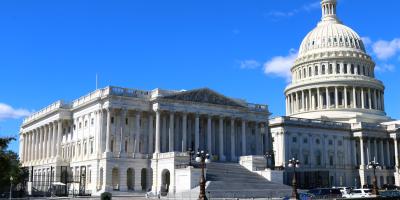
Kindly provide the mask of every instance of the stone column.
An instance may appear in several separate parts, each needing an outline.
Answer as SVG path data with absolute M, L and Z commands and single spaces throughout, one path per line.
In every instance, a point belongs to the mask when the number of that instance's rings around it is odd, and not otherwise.
M 135 121 L 135 142 L 134 146 L 135 148 L 134 153 L 141 153 L 140 150 L 140 133 L 141 135 L 140 130 L 141 130 L 140 125 L 141 114 L 140 112 L 136 112 Z
M 105 152 L 106 154 L 110 152 L 110 148 L 111 136 L 111 108 L 107 108 L 107 122 L 106 139 L 106 145 Z
M 188 114 L 184 113 L 182 115 L 182 152 L 186 152 L 187 150 L 187 115 Z
M 330 107 L 330 100 L 329 89 L 330 88 L 326 87 L 326 109 L 329 109 Z
M 388 140 L 390 139 L 386 140 L 387 145 L 386 146 L 386 156 L 387 166 L 391 167 L 389 166 L 391 166 L 391 162 L 390 147 L 390 140 Z
M 312 91 L 310 88 L 308 91 L 309 95 L 308 100 L 309 98 L 308 103 L 308 109 L 309 111 L 313 109 L 312 104 Z
M 305 97 L 304 90 L 301 91 L 302 97 L 302 110 L 305 111 L 306 110 L 305 107 Z
M 200 122 L 200 118 L 199 114 L 196 114 L 195 119 L 195 151 L 199 150 L 200 146 L 199 147 L 200 143 L 200 138 L 199 131 L 200 127 L 199 127 L 200 125 L 199 120 Z
M 357 88 L 353 87 L 353 108 L 357 108 L 357 102 L 356 93 L 356 89 Z
M 122 154 L 126 154 L 127 152 L 124 146 L 125 144 L 125 138 L 126 140 L 125 133 L 125 129 L 127 116 L 127 112 L 126 108 L 122 108 L 121 111 L 121 115 L 120 132 L 120 146 L 119 150 L 120 155 Z
M 156 127 L 155 144 L 155 152 L 153 152 L 157 154 L 160 153 L 160 143 L 161 137 L 160 139 L 161 135 L 160 133 L 161 131 L 161 126 L 160 122 L 161 120 L 160 111 L 158 110 L 156 110 Z
M 360 137 L 360 153 L 361 153 L 360 158 L 361 164 L 360 162 L 361 166 L 361 169 L 364 169 L 365 165 L 364 149 L 364 142 L 363 137 Z
M 37 153 L 34 152 L 37 152 L 38 148 L 37 150 L 37 129 L 34 129 L 33 132 L 32 136 L 33 140 L 32 145 L 32 151 L 30 152 L 31 156 L 31 160 L 34 161 L 35 161 L 37 157 Z
M 49 124 L 48 127 L 48 135 L 47 142 L 48 140 L 47 145 L 47 153 L 46 157 L 49 158 L 51 157 L 51 148 L 52 144 L 53 136 L 51 136 L 53 132 L 52 129 L 53 129 L 52 124 Z
M 344 107 L 347 108 L 348 108 L 348 104 L 346 103 L 348 103 L 347 88 L 345 85 L 344 90 L 344 102 L 345 100 Z
M 242 135 L 242 156 L 246 156 L 247 154 L 246 147 L 247 149 L 246 144 L 246 121 L 242 119 L 241 133 Z
M 393 138 L 394 144 L 395 161 L 395 167 L 397 173 L 398 170 L 399 163 L 398 152 L 398 143 L 397 138 Z
M 236 160 L 235 147 L 235 119 L 231 118 L 230 128 L 231 128 L 230 132 L 231 140 L 231 161 Z
M 45 158 L 46 154 L 46 131 L 47 133 L 46 125 L 41 127 L 40 146 L 40 159 L 43 160 Z
M 169 140 L 169 152 L 174 152 L 174 138 L 175 140 L 174 133 L 174 113 L 172 112 L 170 112 L 169 121 L 169 138 L 168 136 Z
M 372 108 L 377 109 L 378 109 L 378 101 L 377 98 L 378 100 L 377 96 L 377 92 L 376 91 L 378 90 L 374 89 L 374 107 Z
M 220 161 L 225 161 L 224 148 L 224 143 L 223 128 L 224 124 L 223 122 L 223 118 L 224 117 L 220 116 L 219 121 L 219 155 Z
M 335 108 L 338 108 L 339 107 L 338 96 L 338 89 L 339 88 L 335 87 Z
M 320 97 L 321 99 L 320 94 L 320 88 L 317 88 L 317 100 L 318 104 L 317 109 L 318 110 L 322 108 L 321 103 Z
M 212 150 L 212 125 L 211 127 L 212 123 L 212 119 L 210 115 L 209 114 L 207 121 L 207 146 L 208 152 L 211 156 Z
M 372 89 L 368 88 L 368 97 L 369 109 L 372 109 L 372 101 L 371 94 L 371 90 Z
M 45 140 L 46 128 L 47 127 L 43 126 L 41 128 L 41 138 L 40 142 L 41 140 L 40 144 L 41 148 L 40 146 L 41 149 L 40 152 L 40 158 L 41 160 L 45 158 Z
M 161 128 L 162 126 L 161 135 L 161 152 L 166 152 L 168 151 L 167 142 L 168 141 L 167 138 L 168 135 L 167 130 L 167 117 L 166 115 L 162 115 L 162 124 Z
M 364 92 L 364 88 L 360 88 L 361 90 L 361 108 L 364 109 L 365 109 L 365 102 L 364 98 L 365 98 Z
M 383 166 L 385 165 L 384 151 L 384 148 L 383 139 L 380 139 L 380 143 L 379 141 L 380 147 L 380 157 L 379 161 L 382 167 Z
M 365 138 L 366 141 L 367 159 L 366 165 L 368 165 L 368 164 L 371 160 L 372 154 L 370 146 L 371 148 L 371 142 L 369 138 Z
M 354 165 L 355 167 L 357 164 L 357 153 L 356 142 L 356 138 L 353 138 L 351 141 L 352 145 L 352 149 L 354 149 L 353 153 Z
M 149 125 L 148 130 L 149 131 L 148 134 L 148 148 L 147 152 L 148 154 L 152 154 L 153 153 L 154 145 L 153 146 L 154 140 L 154 132 L 153 125 L 154 121 L 153 116 L 152 114 L 149 114 L 148 119 L 149 124 L 147 125 Z
M 97 154 L 102 154 L 104 151 L 104 133 L 103 129 L 104 111 L 105 110 L 101 109 L 97 112 L 99 112 L 98 127 L 98 136 L 97 138 L 98 140 L 96 144 L 97 146 Z

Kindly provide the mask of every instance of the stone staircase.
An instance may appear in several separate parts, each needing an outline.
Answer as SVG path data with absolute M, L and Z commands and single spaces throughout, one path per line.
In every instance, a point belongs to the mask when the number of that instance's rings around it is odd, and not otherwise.
M 225 163 L 215 162 L 207 165 L 207 169 L 206 178 L 208 183 L 206 188 L 207 196 L 209 193 L 212 198 L 255 198 L 276 197 L 280 197 L 289 196 L 291 193 L 291 187 L 286 185 L 271 182 L 267 180 L 263 177 L 259 175 L 248 170 L 237 163 Z

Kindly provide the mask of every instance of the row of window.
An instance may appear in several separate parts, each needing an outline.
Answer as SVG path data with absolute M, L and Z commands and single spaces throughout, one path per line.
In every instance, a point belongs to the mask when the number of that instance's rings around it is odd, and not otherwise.
M 329 64 L 329 65 L 316 66 L 312 67 L 304 67 L 293 72 L 293 80 L 303 79 L 306 78 L 314 76 L 323 75 L 328 75 L 336 73 L 334 74 L 344 74 L 359 75 L 371 77 L 375 77 L 374 76 L 373 68 L 368 66 L 363 66 L 351 64 L 346 64 L 342 65 L 343 67 L 339 64 L 338 63 L 334 69 L 333 64 Z
M 321 46 L 333 46 L 344 45 L 350 47 L 354 47 L 358 49 L 364 50 L 365 49 L 361 40 L 350 38 L 344 37 L 338 36 L 340 37 L 333 37 L 323 38 L 320 40 L 314 40 L 309 42 L 305 47 L 306 50 L 311 50 L 309 49 L 317 48 Z
M 297 137 L 292 137 L 292 143 L 297 143 Z M 303 138 L 303 142 L 304 144 L 308 144 L 308 138 Z M 342 146 L 343 144 L 342 140 L 338 140 L 338 146 Z M 315 143 L 318 144 L 320 144 L 320 139 L 316 138 L 318 139 L 315 139 Z M 331 145 L 333 145 L 333 140 L 328 140 L 328 144 Z
M 334 166 L 335 164 L 339 165 L 343 165 L 344 163 L 344 157 L 343 153 L 338 153 L 337 156 L 337 163 L 335 163 L 335 159 L 333 154 L 328 155 L 328 157 L 327 164 L 330 166 Z M 322 156 L 320 152 L 316 152 L 316 154 L 314 158 L 315 159 L 315 163 L 317 166 L 321 166 L 322 164 Z M 309 155 L 306 153 L 302 155 L 303 165 L 307 165 L 311 164 L 309 159 Z M 292 155 L 294 158 L 298 158 L 298 154 L 297 153 L 293 153 Z
M 62 157 L 65 159 L 77 156 L 80 156 L 83 152 L 83 155 L 92 154 L 94 153 L 94 142 L 92 138 L 89 142 L 89 153 L 88 151 L 88 147 L 87 142 L 83 142 L 83 151 L 82 153 L 81 143 L 74 144 L 68 145 L 64 145 L 62 148 Z M 77 150 L 75 150 L 76 148 Z M 75 152 L 77 151 L 77 153 Z

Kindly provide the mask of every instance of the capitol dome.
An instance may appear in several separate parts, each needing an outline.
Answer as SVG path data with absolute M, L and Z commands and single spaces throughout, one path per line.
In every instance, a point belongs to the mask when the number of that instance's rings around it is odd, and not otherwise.
M 350 28 L 344 25 L 338 21 L 329 21 L 327 22 L 323 21 L 318 24 L 318 26 L 307 35 L 300 46 L 299 55 L 304 56 L 308 54 L 313 54 L 319 52 L 323 52 L 331 50 L 338 48 L 351 50 L 362 53 L 366 53 L 364 45 L 360 36 L 354 31 Z
M 316 28 L 307 34 L 300 46 L 299 53 L 291 69 L 292 81 L 285 90 L 287 115 L 292 117 L 347 122 L 380 122 L 389 120 L 385 113 L 384 96 L 384 92 L 385 88 L 382 82 L 375 78 L 375 63 L 367 53 L 361 38 L 357 33 L 350 28 L 344 25 L 338 18 L 336 14 L 337 0 L 321 0 L 322 17 Z

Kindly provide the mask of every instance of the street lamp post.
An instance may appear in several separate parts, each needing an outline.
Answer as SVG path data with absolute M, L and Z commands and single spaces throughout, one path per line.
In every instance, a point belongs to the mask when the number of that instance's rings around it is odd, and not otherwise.
M 372 162 L 371 160 L 368 166 L 369 169 L 373 169 L 373 183 L 372 194 L 375 195 L 379 195 L 378 187 L 377 186 L 376 169 L 380 169 L 381 167 L 378 162 L 375 161 L 375 158 Z
M 14 177 L 10 176 L 10 194 L 9 199 L 11 200 L 12 198 L 12 190 L 13 178 Z
M 273 151 L 267 151 L 264 155 L 264 156 L 267 161 L 267 169 L 270 169 L 271 168 L 269 164 L 270 162 L 269 163 L 270 159 L 272 162 L 275 152 Z M 272 167 L 274 167 L 273 165 Z
M 297 191 L 296 174 L 296 168 L 299 168 L 300 166 L 300 162 L 294 158 L 293 158 L 288 161 L 289 162 L 288 166 L 289 168 L 293 168 L 293 172 L 292 187 L 293 188 L 292 193 L 291 199 L 299 199 L 299 195 Z
M 210 163 L 210 158 L 209 154 L 203 151 L 198 151 L 196 155 L 196 162 L 200 163 L 201 169 L 200 186 L 200 192 L 198 200 L 207 200 L 207 197 L 205 192 L 205 188 L 206 182 L 204 174 L 204 169 L 206 166 L 206 164 Z

